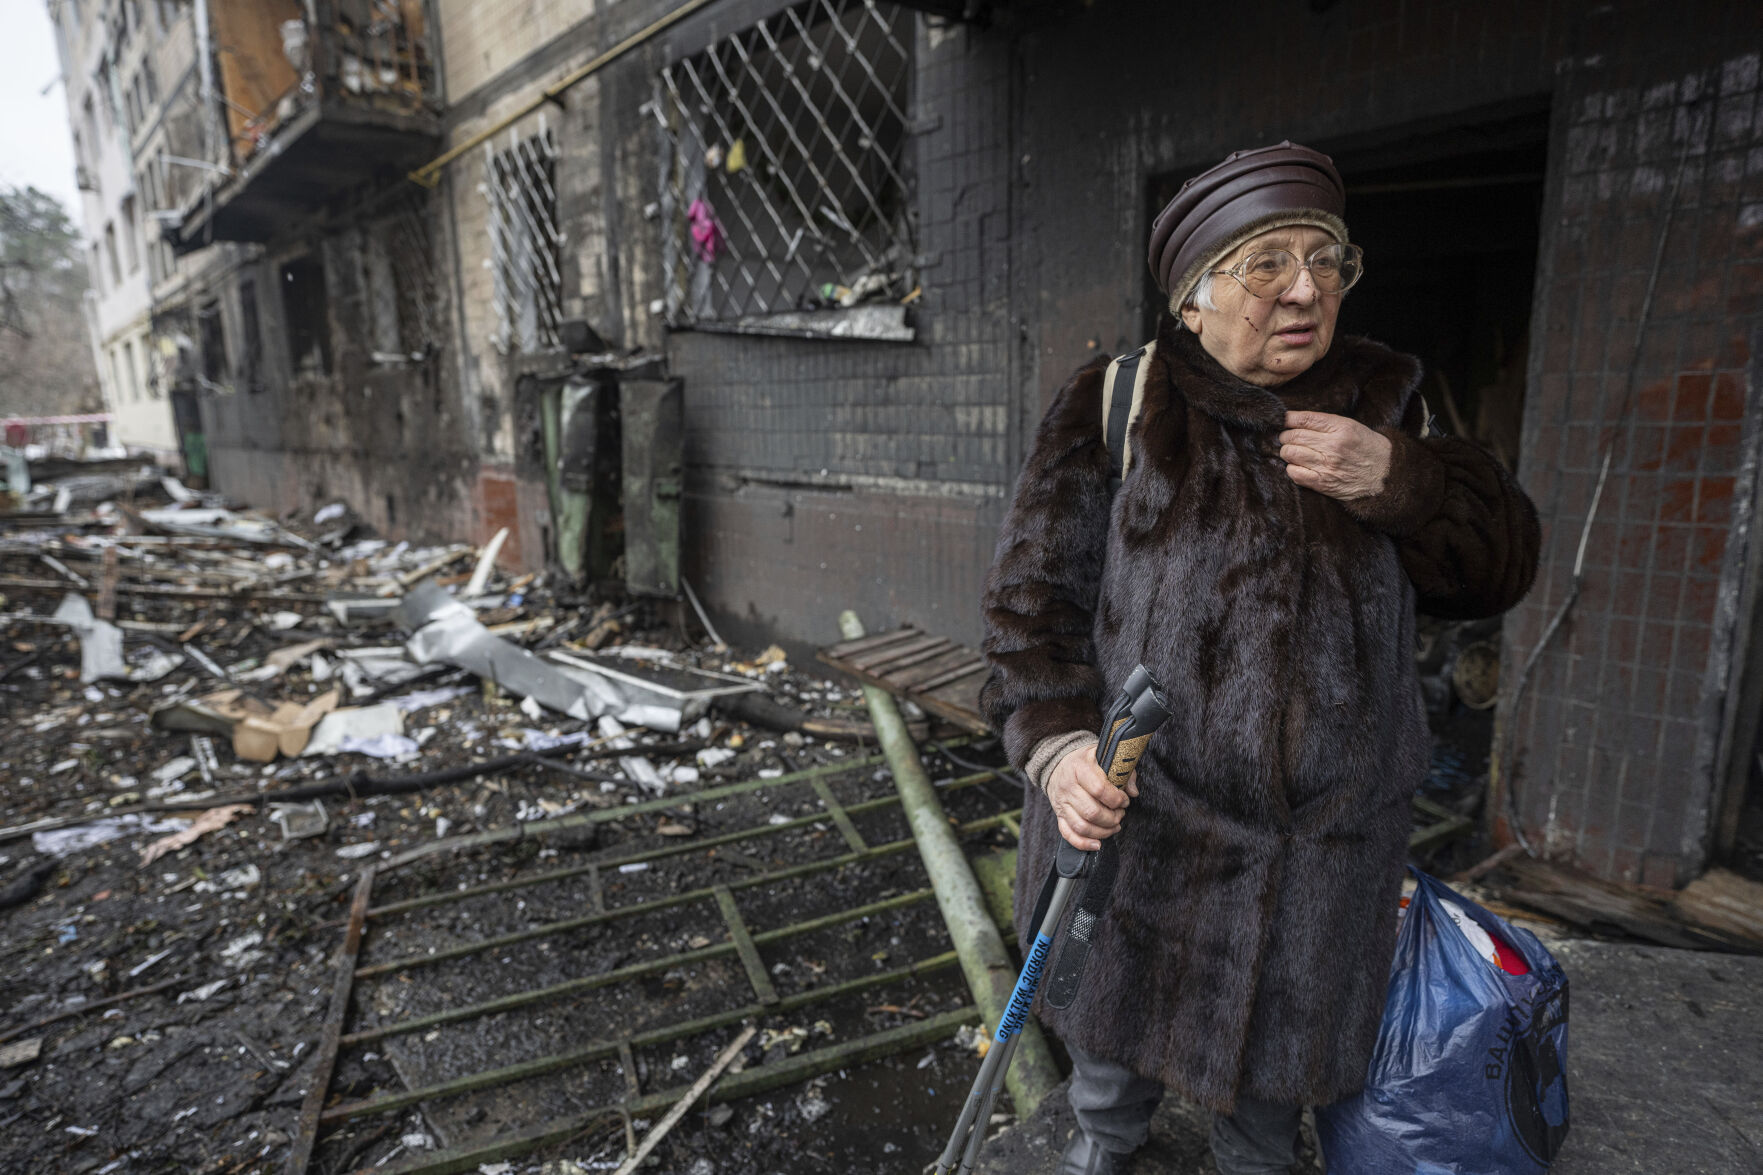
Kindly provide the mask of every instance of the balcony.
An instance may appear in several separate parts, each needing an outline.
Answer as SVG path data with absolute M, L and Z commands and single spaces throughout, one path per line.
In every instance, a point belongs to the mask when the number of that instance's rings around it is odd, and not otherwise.
M 266 242 L 353 188 L 402 176 L 438 151 L 440 125 L 435 68 L 425 25 L 423 0 L 314 0 L 310 21 L 303 0 L 210 0 L 208 6 L 216 88 L 214 118 L 226 133 L 225 174 L 217 172 L 186 205 L 173 242 L 180 253 L 217 241 Z

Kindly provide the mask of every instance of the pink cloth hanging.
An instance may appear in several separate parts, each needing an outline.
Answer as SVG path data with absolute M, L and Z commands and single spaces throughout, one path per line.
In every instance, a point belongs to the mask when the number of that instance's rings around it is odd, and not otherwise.
M 694 199 L 687 210 L 694 250 L 700 259 L 707 263 L 714 263 L 723 242 L 723 233 L 710 208 L 703 199 Z

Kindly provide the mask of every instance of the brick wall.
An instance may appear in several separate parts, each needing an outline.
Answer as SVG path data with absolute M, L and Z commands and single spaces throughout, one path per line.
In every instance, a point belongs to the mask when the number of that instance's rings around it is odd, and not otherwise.
M 536 49 L 556 39 L 597 10 L 612 6 L 611 0 L 509 0 L 436 0 L 434 7 L 444 36 L 446 93 L 453 102 L 465 97 L 518 63 Z

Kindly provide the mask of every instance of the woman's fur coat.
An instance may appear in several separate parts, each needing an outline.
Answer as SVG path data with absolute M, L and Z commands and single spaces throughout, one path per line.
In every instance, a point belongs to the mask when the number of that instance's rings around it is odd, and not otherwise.
M 1418 361 L 1363 338 L 1339 338 L 1322 361 L 1275 391 L 1235 380 L 1166 314 L 1149 368 L 1142 412 L 1129 434 L 1132 470 L 1111 501 L 1101 415 L 1103 358 L 1086 365 L 1059 392 L 1043 418 L 985 580 L 985 653 L 992 668 L 981 706 L 1019 768 L 1042 739 L 1099 727 L 1100 708 L 1141 661 L 1164 687 L 1174 715 L 1148 745 L 1120 836 L 1120 873 L 1076 1001 L 1062 1012 L 1040 1007 L 1043 1021 L 1070 1044 L 1119 1062 L 1215 1110 L 1229 1112 L 1240 1095 L 1293 1105 L 1329 1103 L 1361 1089 L 1384 1005 L 1414 789 L 1428 769 L 1429 737 L 1414 662 L 1416 606 L 1438 617 L 1486 617 L 1515 605 L 1533 579 L 1540 533 L 1532 503 L 1492 456 L 1465 440 L 1421 436 Z M 1390 436 L 1394 451 L 1384 489 L 1348 503 L 1296 486 L 1275 453 L 1288 408 L 1345 414 Z M 1047 801 L 1031 793 L 1025 806 L 1015 911 L 1022 934 L 1059 834 Z

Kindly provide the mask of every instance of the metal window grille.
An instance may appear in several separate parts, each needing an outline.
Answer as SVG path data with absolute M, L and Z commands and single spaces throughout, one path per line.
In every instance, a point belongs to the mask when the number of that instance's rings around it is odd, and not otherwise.
M 498 153 L 490 143 L 485 145 L 485 179 L 482 188 L 489 206 L 489 226 L 497 331 L 494 341 L 499 350 L 531 351 L 559 344 L 558 326 L 563 316 L 561 264 L 565 234 L 558 225 L 555 171 L 558 152 L 554 136 L 541 117 L 538 132 L 524 140 L 511 136 L 508 147 Z
M 374 352 L 393 353 L 406 358 L 426 352 L 439 344 L 438 285 L 433 267 L 426 206 L 421 197 L 400 201 L 395 210 L 374 223 L 364 237 L 361 260 L 368 294 L 369 314 L 368 333 Z
M 663 264 L 668 322 L 680 326 L 904 296 L 916 283 L 909 172 L 904 162 L 914 14 L 877 0 L 807 0 L 661 71 L 652 108 L 664 137 L 661 203 L 665 226 Z

